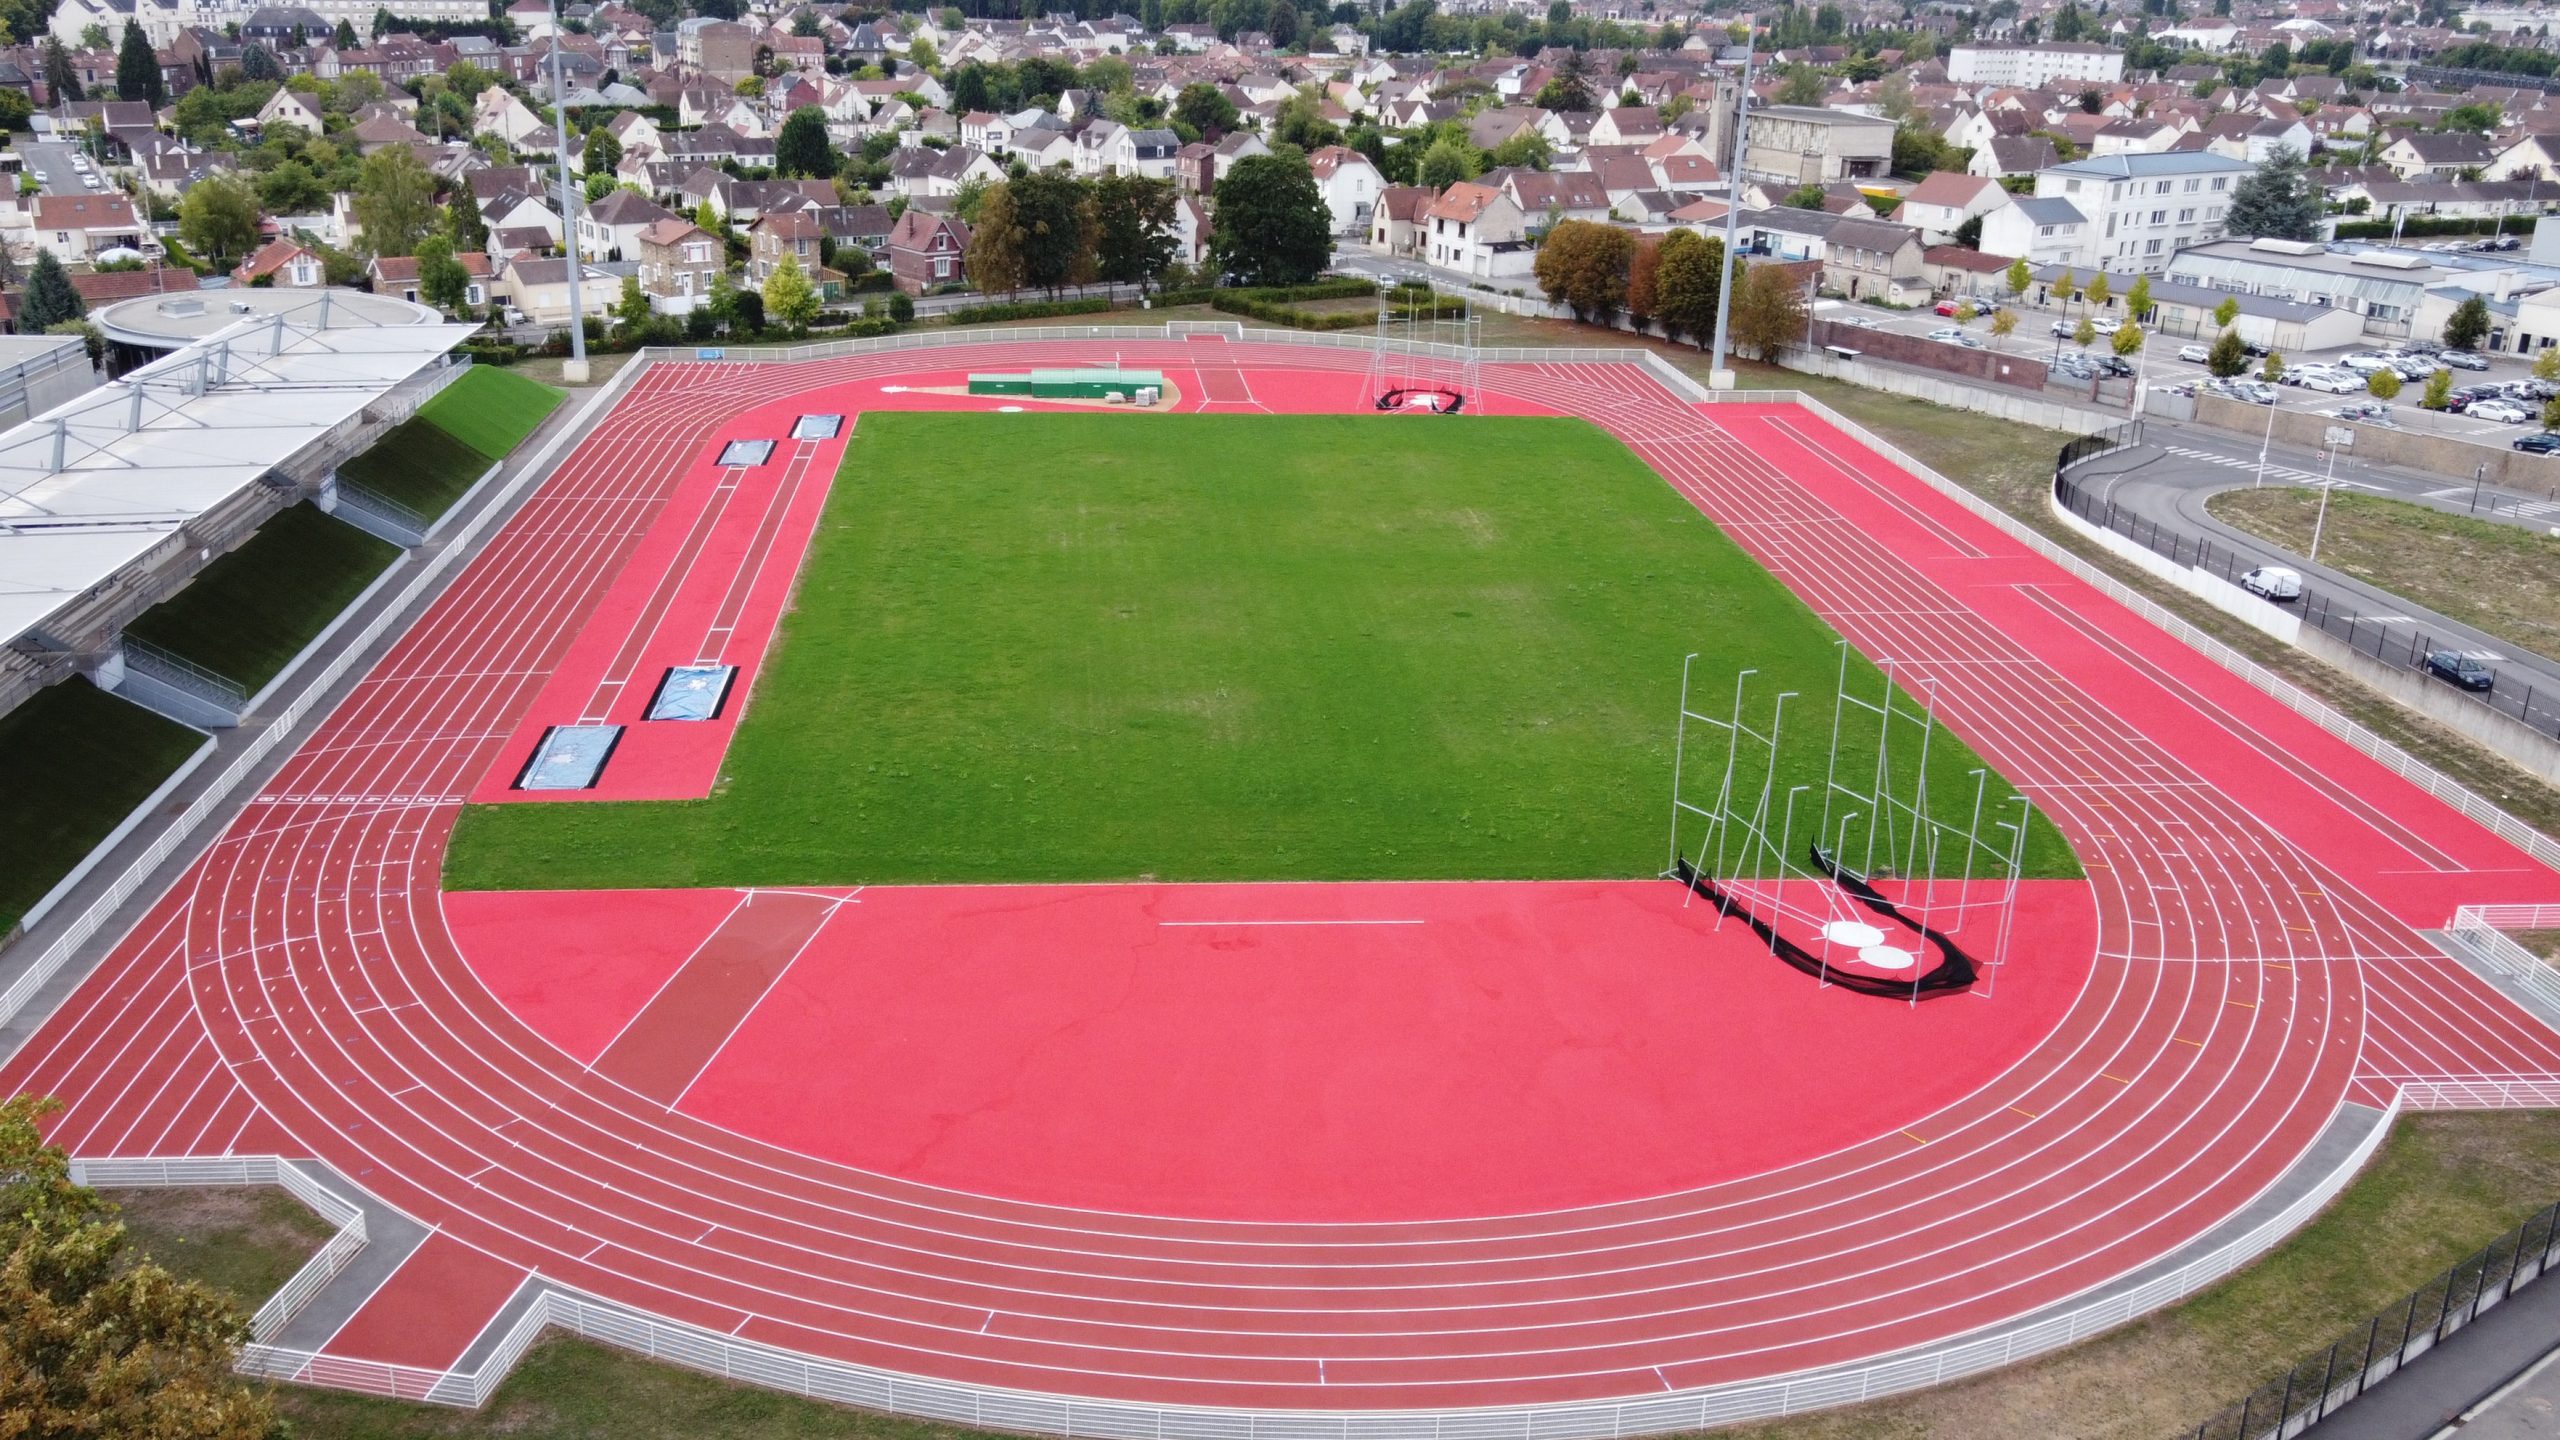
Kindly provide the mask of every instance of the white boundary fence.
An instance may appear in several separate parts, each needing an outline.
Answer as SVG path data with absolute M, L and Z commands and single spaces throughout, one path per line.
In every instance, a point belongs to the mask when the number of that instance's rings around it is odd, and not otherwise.
M 467 1407 L 483 1404 L 539 1333 L 551 1326 L 708 1373 L 881 1411 L 994 1428 L 1135 1440 L 1580 1440 L 1692 1429 L 1856 1402 L 1973 1375 L 2089 1338 L 2212 1284 L 2277 1244 L 2343 1189 L 2379 1145 L 2406 1102 L 2400 1093 L 2355 1147 L 2278 1213 L 2178 1269 L 2102 1298 L 1903 1355 L 1785 1377 L 1628 1401 L 1416 1411 L 1263 1411 L 1125 1404 L 932 1381 L 795 1354 L 545 1287 L 471 1371 L 356 1363 L 259 1342 L 246 1348 L 241 1369 L 256 1375 Z M 2560 845 L 2211 637 L 1811 397 L 1792 391 L 1711 392 L 1643 347 L 1483 349 L 1476 358 L 1496 363 L 1635 364 L 1692 400 L 1798 403 L 2082 579 L 2548 864 L 2560 866 Z M 485 507 L 336 658 L 127 873 L 0 997 L 0 1024 L 15 1015 L 196 830 L 441 575 L 509 505 Z M 1163 326 L 1083 326 L 933 332 L 804 346 L 725 350 L 708 357 L 686 350 L 641 351 L 589 404 L 590 414 L 657 361 L 798 362 L 896 350 L 1051 340 L 1168 339 Z M 1251 340 L 1316 348 L 1377 349 L 1374 336 L 1253 330 Z M 1458 347 L 1388 341 L 1389 350 L 1463 357 Z M 364 1242 L 323 1248 L 340 1269 Z M 297 1278 L 286 1287 L 303 1301 L 326 1280 Z M 517 488 L 548 469 L 538 461 L 518 474 Z M 2432 1084 L 2422 1098 L 2443 1104 L 2445 1084 Z
M 2501 932 L 2512 930 L 2560 930 L 2560 905 L 2478 905 L 2459 907 L 2445 928 L 2451 937 L 2466 946 L 2499 973 L 2515 980 L 2522 988 L 2544 1000 L 2560 1006 L 2560 971 Z

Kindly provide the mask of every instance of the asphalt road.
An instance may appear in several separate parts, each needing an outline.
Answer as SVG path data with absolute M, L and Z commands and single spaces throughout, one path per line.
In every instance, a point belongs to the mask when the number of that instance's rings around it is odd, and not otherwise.
M 99 184 L 94 187 L 85 184 L 72 160 L 81 148 L 72 143 L 23 137 L 13 146 L 22 158 L 24 171 L 31 176 L 41 172 L 45 178 L 41 183 L 43 193 L 50 195 L 104 194 L 115 188 L 104 175 L 93 167 L 90 173 L 98 176 Z
M 2301 571 L 2307 585 L 2329 596 L 2333 609 L 2429 637 L 2435 648 L 2458 648 L 2495 667 L 2499 692 L 2516 696 L 2531 686 L 2532 718 L 2538 729 L 2560 733 L 2560 662 L 2524 649 L 2232 527 L 2206 513 L 2206 500 L 2213 494 L 2258 483 L 2256 449 L 2219 431 L 2146 422 L 2145 444 L 2074 471 L 2076 480 L 2123 511 L 2187 537 L 2203 536 L 2247 558 L 2249 564 L 2283 565 Z M 2316 488 L 2326 484 L 2461 508 L 2442 493 L 2450 489 L 2442 478 L 2352 464 L 2333 479 L 2324 460 L 2280 444 L 2270 451 L 2265 484 Z M 2551 512 L 2531 519 L 2543 529 L 2560 523 L 2560 503 L 2510 498 Z M 2512 512 L 2507 517 L 2527 524 L 2527 518 Z

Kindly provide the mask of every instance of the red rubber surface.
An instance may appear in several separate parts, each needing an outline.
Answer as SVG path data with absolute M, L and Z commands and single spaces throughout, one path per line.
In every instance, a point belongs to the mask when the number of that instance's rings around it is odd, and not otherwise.
M 1815 984 L 1775 962 L 1745 927 L 1661 882 L 1396 884 L 865 888 L 800 945 L 811 896 L 761 891 L 721 920 L 717 932 L 672 931 L 637 970 L 659 974 L 668 951 L 690 947 L 685 977 L 720 970 L 719 994 L 674 980 L 652 995 L 581 986 L 599 949 L 588 931 L 627 929 L 610 908 L 574 892 L 451 895 L 455 943 L 498 995 L 538 994 L 515 1013 L 572 1049 L 635 1014 L 596 1069 L 699 1118 L 796 1151 L 954 1189 L 1049 1203 L 1229 1219 L 1368 1221 L 1511 1213 L 1621 1200 L 1747 1176 L 1911 1125 L 1998 1077 L 2080 996 L 2096 934 L 2085 884 L 2032 882 L 2019 907 L 2020 959 L 2003 974 L 1996 1000 L 1900 1007 Z M 721 964 L 722 945 L 749 928 L 780 932 L 750 967 Z M 625 1051 L 655 1057 L 655 1084 L 622 1072 Z M 1986 919 L 1964 933 L 1989 949 Z
M 2560 880 L 1807 415 L 1780 407 L 1690 407 L 1631 366 L 1486 367 L 1495 413 L 1568 409 L 1615 432 L 1865 649 L 1937 684 L 1942 717 L 2045 805 L 2090 864 L 2097 945 L 2079 998 L 2012 1068 L 1917 1120 L 1759 1175 L 1540 1213 L 1340 1224 L 1147 1216 L 972 1195 L 791 1152 L 634 1093 L 551 1043 L 491 993 L 454 940 L 434 876 L 458 798 L 489 774 L 712 440 L 755 406 L 865 410 L 910 360 L 894 352 L 790 369 L 668 364 L 639 383 L 40 1034 L 0 1071 L 0 1084 L 65 1096 L 55 1136 L 79 1155 L 275 1152 L 316 1156 L 482 1257 L 716 1330 L 942 1379 L 1152 1401 L 1324 1408 L 1501 1403 L 1654 1393 L 1894 1351 L 2066 1298 L 2205 1233 L 2297 1158 L 2346 1096 L 2378 1097 L 2397 1078 L 2560 1074 L 2555 1038 L 2412 934 L 2466 900 L 2552 901 Z M 1132 365 L 1228 367 L 1271 409 L 1357 405 L 1362 355 L 1196 340 L 1112 346 Z M 1097 346 L 1019 342 L 926 353 L 937 368 L 1091 363 Z M 478 1303 L 441 1302 L 437 1325 L 459 1331 Z

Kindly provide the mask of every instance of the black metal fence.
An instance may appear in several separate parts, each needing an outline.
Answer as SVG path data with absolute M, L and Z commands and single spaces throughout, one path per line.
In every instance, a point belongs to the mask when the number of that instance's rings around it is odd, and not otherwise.
M 2560 1204 L 2543 1209 L 2517 1228 L 2347 1332 L 2325 1350 L 2314 1352 L 2193 1431 L 2190 1440 L 2290 1440 L 2498 1305 L 2560 1261 Z
M 2234 584 L 2262 562 L 2209 537 L 2191 534 L 2136 514 L 2110 500 L 2104 491 L 2069 473 L 2071 468 L 2131 443 L 2126 425 L 2066 443 L 2058 457 L 2054 483 L 2056 499 L 2078 517 L 2135 541 L 2176 564 L 2195 568 Z M 2307 576 L 2297 609 L 2302 622 L 2387 666 L 2423 672 L 2430 652 L 2468 649 L 2469 642 L 2456 637 L 2436 635 L 2407 615 L 2372 613 L 2353 597 L 2317 588 Z M 2560 736 L 2560 688 L 2503 680 L 2487 691 L 2454 690 L 2448 683 L 2447 690 L 2547 734 Z

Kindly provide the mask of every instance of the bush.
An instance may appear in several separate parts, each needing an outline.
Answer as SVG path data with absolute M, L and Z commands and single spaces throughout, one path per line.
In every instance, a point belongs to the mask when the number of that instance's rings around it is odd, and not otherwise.
M 1098 297 L 1052 302 L 993 303 L 960 308 L 949 313 L 951 324 L 986 323 L 1107 312 L 1113 307 L 1109 299 Z

